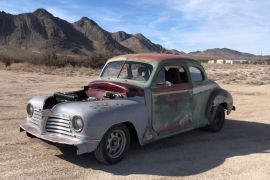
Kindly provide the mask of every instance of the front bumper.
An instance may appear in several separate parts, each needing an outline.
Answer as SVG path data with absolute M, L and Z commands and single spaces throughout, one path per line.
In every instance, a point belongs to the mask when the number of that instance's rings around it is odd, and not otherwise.
M 98 145 L 99 144 L 99 140 L 82 140 L 75 137 L 71 137 L 59 134 L 45 133 L 41 133 L 41 130 L 35 125 L 26 121 L 21 124 L 20 125 L 20 131 L 25 131 L 34 137 L 41 139 L 41 140 L 49 142 L 53 144 L 60 145 L 64 145 L 75 146 L 77 150 L 77 155 L 78 155 L 94 151 Z

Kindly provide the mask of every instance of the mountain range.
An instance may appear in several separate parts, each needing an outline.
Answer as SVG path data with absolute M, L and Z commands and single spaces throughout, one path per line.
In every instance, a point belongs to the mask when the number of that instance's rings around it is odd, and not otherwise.
M 25 13 L 17 15 L 13 15 L 5 12 L 0 12 L 0 52 L 10 53 L 19 52 L 39 53 L 54 52 L 59 54 L 80 55 L 86 55 L 100 54 L 108 56 L 131 53 L 158 53 L 179 54 L 197 59 L 257 59 L 261 57 L 252 54 L 239 52 L 237 51 L 225 48 L 219 49 L 211 49 L 204 51 L 199 51 L 187 53 L 173 49 L 172 50 L 164 48 L 163 46 L 152 42 L 141 33 L 131 34 L 121 31 L 111 33 L 103 29 L 94 21 L 86 17 L 83 17 L 79 20 L 73 23 L 70 23 L 53 15 L 44 9 L 38 9 L 31 13 Z

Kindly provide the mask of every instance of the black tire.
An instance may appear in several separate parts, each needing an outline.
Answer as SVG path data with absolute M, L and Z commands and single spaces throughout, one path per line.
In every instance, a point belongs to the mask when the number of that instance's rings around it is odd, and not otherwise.
M 213 119 L 210 125 L 207 126 L 206 129 L 211 132 L 219 132 L 223 127 L 225 119 L 225 111 L 223 106 L 221 105 L 219 105 L 216 110 L 214 116 L 213 114 Z
M 124 124 L 119 124 L 121 125 L 116 125 L 111 127 L 105 134 L 94 152 L 94 154 L 97 160 L 103 163 L 108 164 L 113 164 L 117 163 L 123 159 L 130 146 L 130 133 L 128 129 Z

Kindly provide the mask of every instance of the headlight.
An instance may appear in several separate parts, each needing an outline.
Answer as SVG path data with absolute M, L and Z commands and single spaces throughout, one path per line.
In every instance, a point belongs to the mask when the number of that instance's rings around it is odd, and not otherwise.
M 33 117 L 32 116 L 34 112 L 34 109 L 33 105 L 29 103 L 28 105 L 27 103 L 26 111 L 27 109 L 27 113 L 29 117 Z
M 73 129 L 77 132 L 81 132 L 84 126 L 84 124 L 82 118 L 78 116 L 74 116 L 72 119 L 72 125 Z

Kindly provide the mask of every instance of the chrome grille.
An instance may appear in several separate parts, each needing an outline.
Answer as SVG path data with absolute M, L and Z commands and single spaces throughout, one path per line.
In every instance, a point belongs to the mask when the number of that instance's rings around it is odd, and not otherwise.
M 34 124 L 39 126 L 41 123 L 42 119 L 42 115 L 41 110 L 37 109 L 34 109 L 34 112 L 31 118 L 30 117 L 30 121 Z
M 46 131 L 52 133 L 62 134 L 70 136 L 73 136 L 70 125 L 70 119 L 66 117 L 50 116 L 49 115 L 46 125 Z

